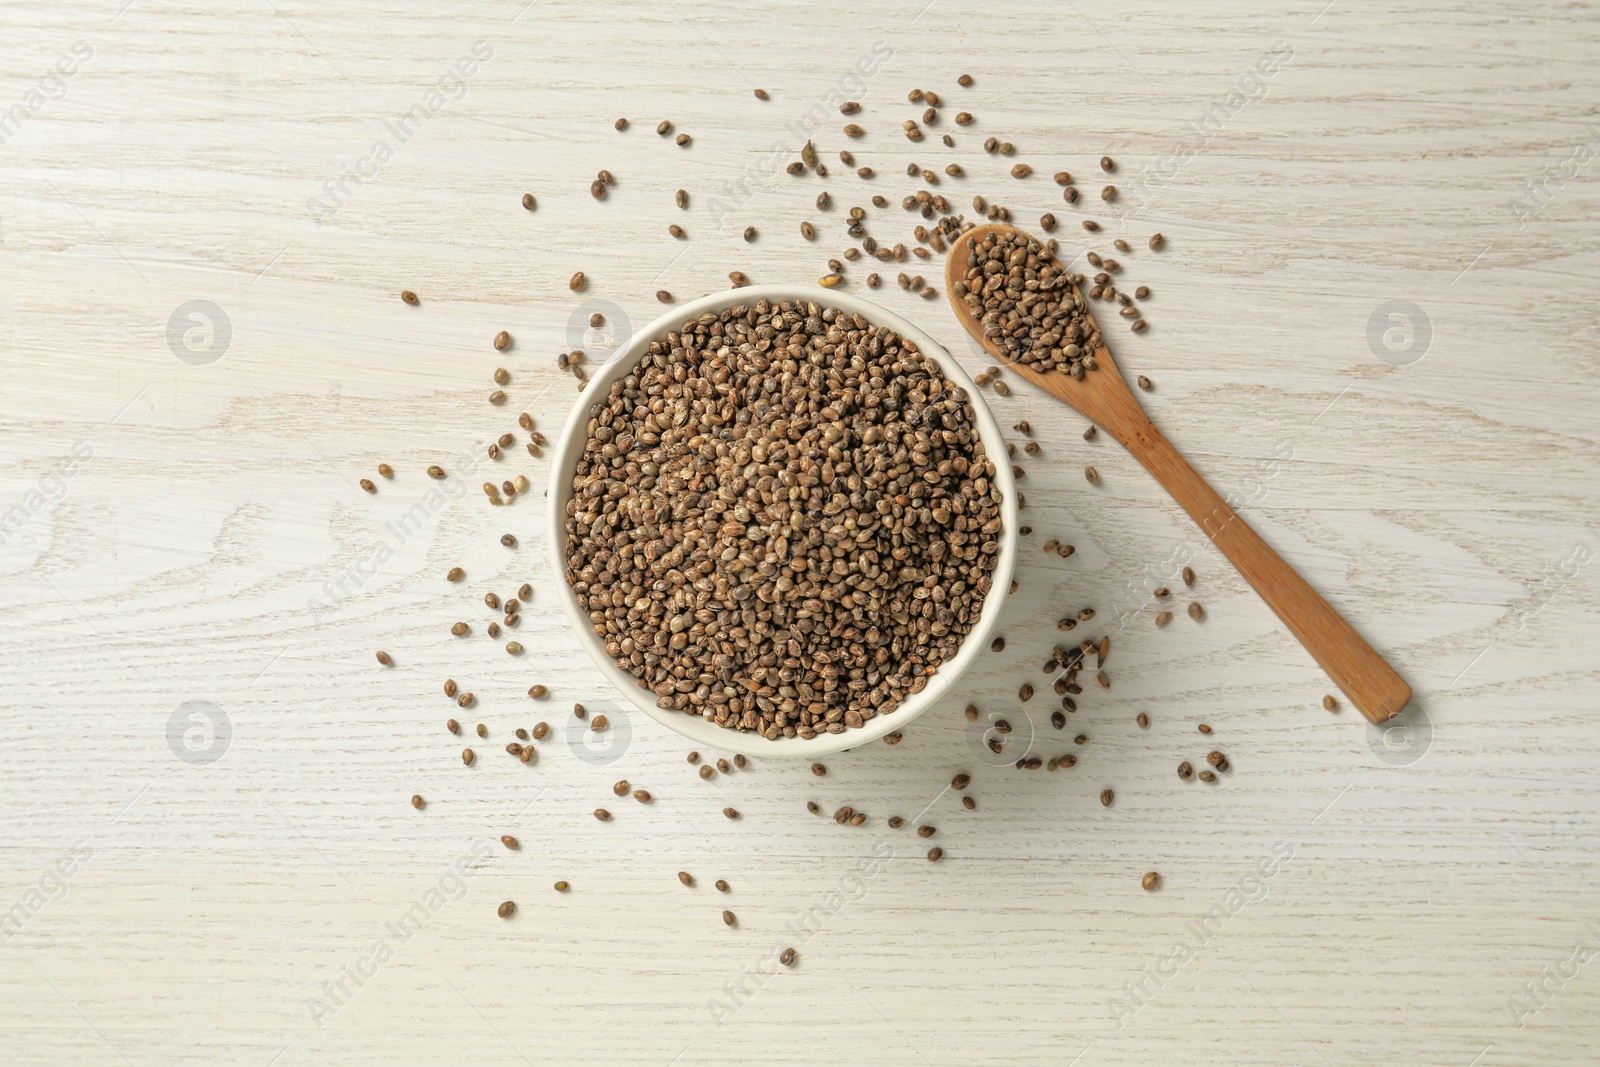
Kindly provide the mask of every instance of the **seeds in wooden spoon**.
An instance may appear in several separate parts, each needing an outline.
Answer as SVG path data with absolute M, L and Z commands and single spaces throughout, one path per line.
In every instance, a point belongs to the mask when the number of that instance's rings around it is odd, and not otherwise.
M 1092 368 L 1090 350 L 1100 344 L 1099 332 L 1090 325 L 1083 296 L 1077 291 L 1073 275 L 1031 237 L 1020 231 L 1001 229 L 969 243 L 965 273 L 951 291 L 964 300 L 985 341 L 999 350 L 1002 359 L 1019 363 L 1041 373 L 1060 371 L 1081 379 L 1085 371 Z

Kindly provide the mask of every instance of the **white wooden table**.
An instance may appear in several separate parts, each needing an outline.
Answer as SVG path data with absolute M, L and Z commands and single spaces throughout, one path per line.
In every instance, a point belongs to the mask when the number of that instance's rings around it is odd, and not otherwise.
M 1597 879 L 1596 572 L 1600 527 L 1595 368 L 1600 60 L 1594 4 L 1431 3 L 778 5 L 499 3 L 419 5 L 16 0 L 4 7 L 0 96 L 0 710 L 0 1062 L 22 1064 L 1329 1064 L 1593 1064 L 1600 1055 L 1600 972 Z M 830 759 L 827 778 L 769 759 L 705 784 L 674 735 L 620 707 L 567 629 L 543 569 L 541 494 L 492 510 L 464 477 L 432 507 L 423 468 L 472 456 L 526 407 L 553 434 L 575 397 L 554 358 L 585 341 L 591 310 L 638 329 L 658 314 L 657 289 L 688 297 L 723 287 L 732 268 L 760 280 L 810 281 L 848 244 L 838 219 L 876 190 L 892 203 L 868 219 L 878 240 L 912 242 L 905 164 L 967 169 L 939 187 L 960 205 L 981 192 L 1029 224 L 1051 210 L 1073 255 L 1126 235 L 1125 285 L 1149 284 L 1147 334 L 1105 317 L 1118 360 L 1155 380 L 1150 412 L 1194 462 L 1394 663 L 1418 693 L 1411 733 L 1386 735 L 1319 702 L 1330 686 L 1306 654 L 1137 466 L 1068 411 L 1024 389 L 991 401 L 1004 426 L 1027 417 L 1044 451 L 1024 459 L 1031 538 L 1074 542 L 1071 560 L 1027 550 L 1005 625 L 1009 646 L 904 738 Z M 1028 706 L 1041 756 L 1077 752 L 1077 767 L 1052 774 L 990 766 L 960 712 L 968 700 L 1024 721 L 1014 695 L 1058 638 L 1054 620 L 1089 605 L 1114 641 L 1111 690 L 1086 692 L 1064 733 L 1050 729 L 1048 692 Z M 445 628 L 488 620 L 479 595 L 532 581 L 521 661 Z M 1207 619 L 1158 629 L 1135 586 L 1176 561 L 1191 557 Z M 889 286 L 877 294 L 981 368 L 946 307 Z M 620 720 L 610 750 L 566 742 L 574 700 Z M 937 90 L 946 116 L 920 145 L 900 135 L 911 87 Z M 828 180 L 784 174 L 812 109 Z M 555 726 L 533 769 L 501 753 L 513 727 Z M 443 725 L 451 713 L 491 730 L 470 770 Z M 1212 787 L 1174 774 L 1215 746 L 1234 768 Z M 1102 212 L 1100 155 L 1115 156 L 1124 199 Z M 869 812 L 859 829 L 807 814 L 805 800 Z M 841 136 L 840 95 L 864 101 L 860 142 Z M 507 408 L 484 403 L 495 365 L 513 372 Z M 885 826 L 926 806 L 933 842 Z M 650 809 L 610 796 L 620 776 L 657 794 Z M 973 773 L 974 813 L 943 787 L 961 769 Z M 372 498 L 355 486 L 382 461 L 399 473 Z M 1087 199 L 1069 207 L 1049 175 L 1070 169 Z M 461 713 L 439 691 L 449 675 L 478 693 Z M 546 474 L 521 448 L 494 475 Z M 653 133 L 662 118 L 695 138 L 686 150 Z M 604 204 L 587 191 L 600 167 L 618 176 Z M 771 953 L 792 944 L 799 966 L 772 977 Z M 864 182 L 836 160 L 843 147 L 878 174 Z M 982 153 L 988 135 L 1016 143 L 1014 159 Z

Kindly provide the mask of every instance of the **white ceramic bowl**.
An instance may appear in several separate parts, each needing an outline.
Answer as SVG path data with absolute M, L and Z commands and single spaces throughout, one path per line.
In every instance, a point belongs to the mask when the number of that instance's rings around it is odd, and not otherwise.
M 587 388 L 581 392 L 553 453 L 548 501 L 548 540 L 554 584 L 579 640 L 601 671 L 637 709 L 700 746 L 725 749 L 737 748 L 764 757 L 812 758 L 856 747 L 904 727 L 939 701 L 973 662 L 985 652 L 1006 601 L 1016 559 L 1018 514 L 1015 486 L 1001 431 L 969 376 L 942 346 L 906 319 L 866 300 L 812 286 L 760 285 L 720 292 L 677 306 L 634 334 L 622 349 L 594 373 Z M 988 457 L 996 463 L 995 482 L 1002 491 L 1000 549 L 991 587 L 978 618 L 953 657 L 941 664 L 923 689 L 904 698 L 892 712 L 876 716 L 860 728 L 802 738 L 767 739 L 749 731 L 732 730 L 679 710 L 657 708 L 655 695 L 613 661 L 565 579 L 565 513 L 577 463 L 582 455 L 591 408 L 608 395 L 612 384 L 627 374 L 644 355 L 650 342 L 707 312 L 718 313 L 738 305 L 751 305 L 764 298 L 772 302 L 804 300 L 858 314 L 872 323 L 890 328 L 938 363 L 950 380 L 968 390 Z

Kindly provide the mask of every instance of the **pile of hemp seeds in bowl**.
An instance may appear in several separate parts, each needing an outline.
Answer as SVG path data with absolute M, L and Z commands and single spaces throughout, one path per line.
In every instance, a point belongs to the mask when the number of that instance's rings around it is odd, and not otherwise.
M 835 307 L 763 300 L 694 319 L 650 343 L 639 363 L 593 406 L 566 510 L 566 579 L 616 664 L 656 694 L 658 703 L 736 731 L 806 739 L 862 726 L 922 689 L 979 618 L 1000 552 L 1002 497 L 978 430 L 972 400 L 939 366 L 892 330 Z

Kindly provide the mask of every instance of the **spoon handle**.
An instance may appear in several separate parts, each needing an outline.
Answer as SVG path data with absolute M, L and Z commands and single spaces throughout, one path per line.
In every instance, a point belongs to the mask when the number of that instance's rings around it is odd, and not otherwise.
M 1122 411 L 1116 425 L 1105 427 L 1168 491 L 1273 610 L 1355 706 L 1370 722 L 1381 723 L 1399 713 L 1411 698 L 1411 688 L 1356 630 L 1238 515 L 1140 411 Z

